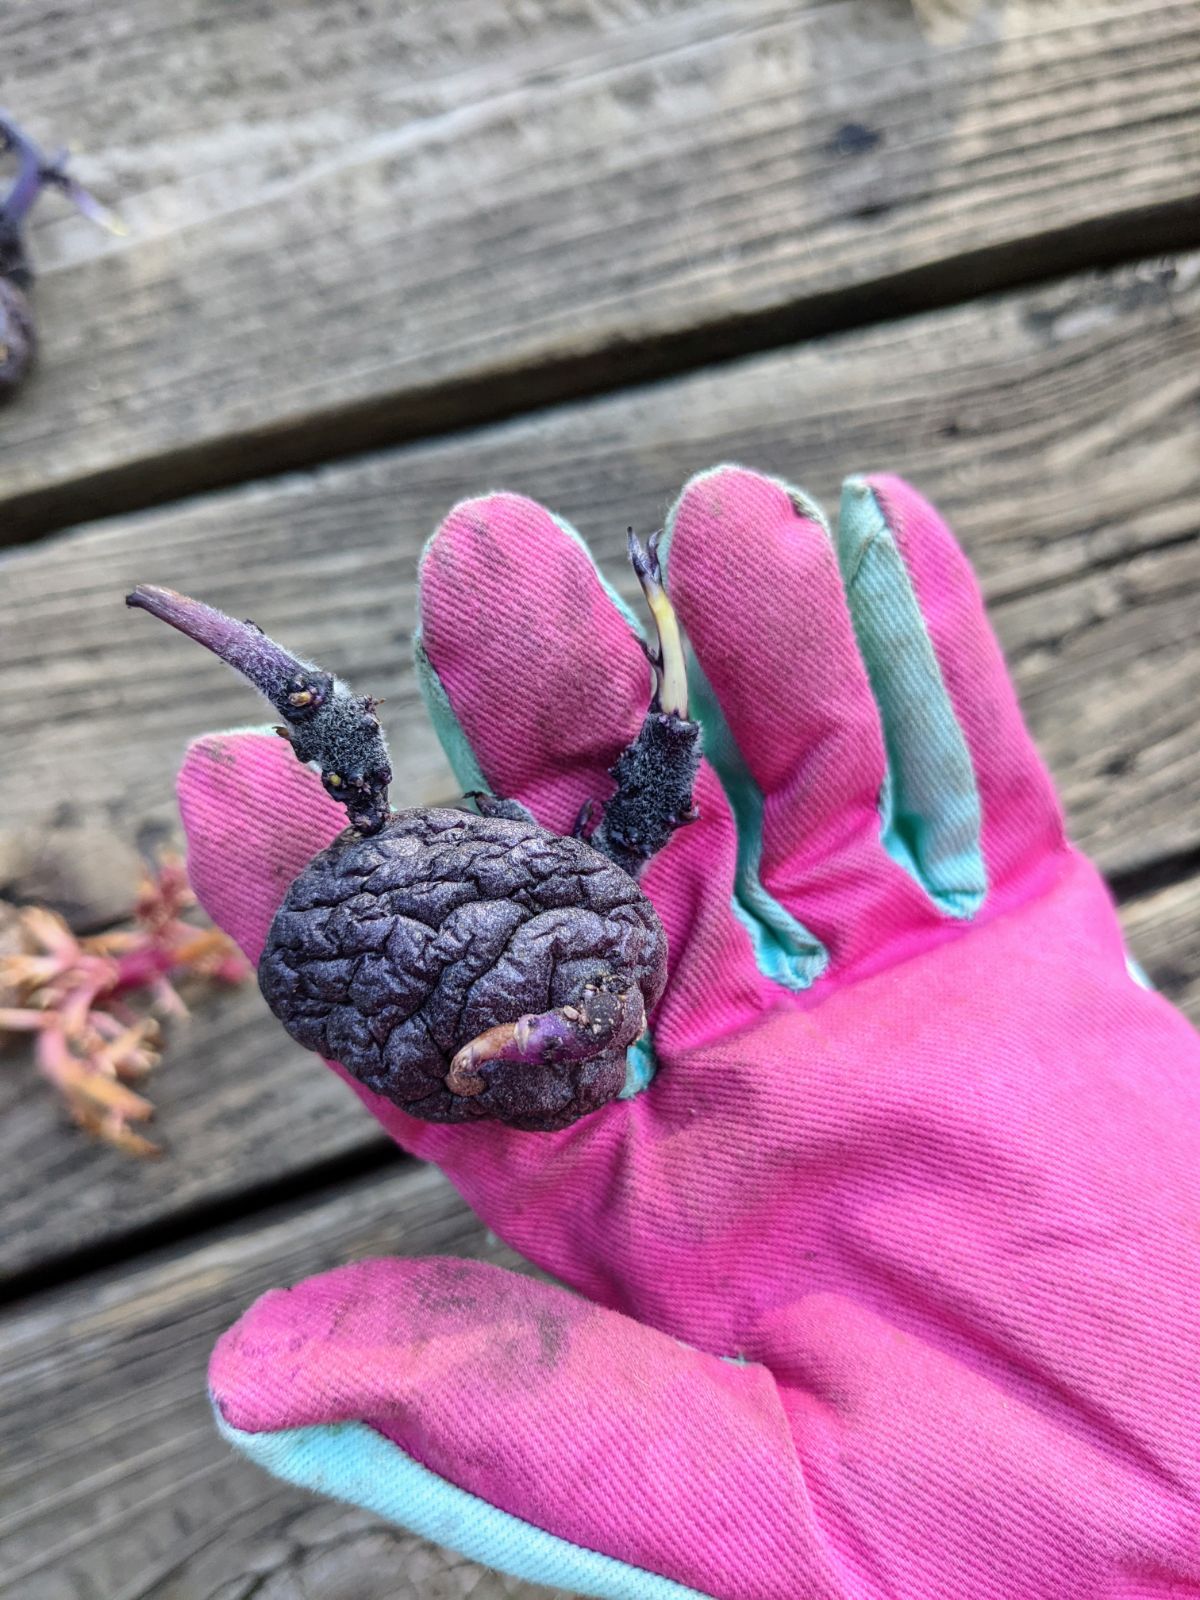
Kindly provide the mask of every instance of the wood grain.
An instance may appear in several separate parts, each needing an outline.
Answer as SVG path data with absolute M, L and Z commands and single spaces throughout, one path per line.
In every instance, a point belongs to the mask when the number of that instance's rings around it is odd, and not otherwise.
M 1122 919 L 1130 946 L 1156 987 L 1200 1028 L 1200 872 L 1194 872 L 1178 882 L 1168 884 L 1135 898 L 1122 908 Z
M 169 1024 L 166 1063 L 143 1087 L 157 1111 L 146 1131 L 165 1148 L 159 1162 L 141 1162 L 89 1141 L 67 1121 L 50 1090 L 36 1075 L 25 1049 L 16 1043 L 0 1055 L 0 1143 L 4 1164 L 0 1201 L 4 1224 L 0 1263 L 0 1293 L 34 1282 L 49 1268 L 87 1270 L 104 1247 L 145 1238 L 169 1216 L 177 1227 L 190 1226 L 236 1196 L 246 1206 L 296 1173 L 352 1175 L 401 1156 L 343 1083 L 274 1027 L 253 980 L 242 989 L 199 1002 L 187 1023 Z
M 47 824 L 73 802 L 127 830 L 174 823 L 173 776 L 186 740 L 207 728 L 270 721 L 270 710 L 242 681 L 193 646 L 120 603 L 134 581 L 167 582 L 258 620 L 285 642 L 385 697 L 401 805 L 449 795 L 454 785 L 420 705 L 410 664 L 416 560 L 425 538 L 456 498 L 501 486 L 528 492 L 574 520 L 620 587 L 633 592 L 622 554 L 625 525 L 655 526 L 688 474 L 727 458 L 799 479 L 834 508 L 842 474 L 871 467 L 902 468 L 950 517 L 975 564 L 1043 745 L 1067 792 L 1079 837 L 1115 872 L 1197 842 L 1196 808 L 1140 783 L 1094 782 L 1124 752 L 1142 776 L 1162 742 L 1179 756 L 1172 779 L 1200 781 L 1187 705 L 1200 460 L 1200 255 L 1082 278 L 849 335 L 478 432 L 96 525 L 13 556 L 0 569 L 0 740 L 20 758 L 0 764 L 0 811 L 11 824 Z M 1139 825 L 1104 839 L 1100 806 Z M 1160 716 L 1137 690 L 1141 671 L 1156 678 Z
M 820 328 L 825 317 L 869 318 L 1198 234 L 1200 16 L 1188 0 L 1010 0 L 952 51 L 931 44 L 902 0 L 701 0 L 533 0 L 517 8 L 466 0 L 271 0 L 232 9 L 222 0 L 185 0 L 165 13 L 156 0 L 28 4 L 6 27 L 6 61 L 33 133 L 81 146 L 80 176 L 121 204 L 131 237 L 110 241 L 48 200 L 35 227 L 43 366 L 0 427 L 0 522 L 6 538 L 233 480 L 544 401 Z
M 326 1503 L 276 1482 L 234 1453 L 217 1434 L 206 1395 L 205 1372 L 212 1343 L 251 1301 L 268 1288 L 353 1259 L 380 1254 L 468 1254 L 520 1265 L 488 1237 L 444 1180 L 430 1170 L 412 1168 L 404 1174 L 353 1184 L 316 1206 L 283 1209 L 206 1239 L 186 1254 L 158 1255 L 123 1273 L 101 1275 L 0 1321 L 0 1594 L 15 1600 L 294 1600 L 301 1595 L 338 1600 L 550 1600 L 552 1592 L 498 1576 L 354 1510 Z
M 260 718 L 253 693 L 188 643 L 120 605 L 134 580 L 166 581 L 259 620 L 291 645 L 386 698 L 401 804 L 449 795 L 453 783 L 420 708 L 409 665 L 415 556 L 434 522 L 458 496 L 501 484 L 535 494 L 576 521 L 618 577 L 623 528 L 654 526 L 685 475 L 726 456 L 800 479 L 828 501 L 846 470 L 898 466 L 945 508 L 981 573 L 1032 724 L 1062 790 L 1077 838 L 1110 872 L 1128 874 L 1200 844 L 1200 749 L 1193 714 L 1200 691 L 1200 645 L 1194 628 L 1200 573 L 1200 257 L 1070 279 L 1066 283 L 862 332 L 464 436 L 96 526 L 11 558 L 0 572 L 0 746 L 20 756 L 0 765 L 0 813 L 16 822 L 46 822 L 72 793 L 128 834 L 173 826 L 172 777 L 187 736 Z M 359 1148 L 379 1154 L 374 1125 L 350 1095 L 285 1041 L 252 992 L 200 1014 L 153 1084 L 171 1157 L 154 1168 L 134 1167 L 59 1126 L 39 1087 L 9 1074 L 0 1133 L 0 1208 L 17 1220 L 0 1241 L 0 1270 L 116 1242 L 128 1233 L 299 1175 L 325 1150 L 350 1163 Z

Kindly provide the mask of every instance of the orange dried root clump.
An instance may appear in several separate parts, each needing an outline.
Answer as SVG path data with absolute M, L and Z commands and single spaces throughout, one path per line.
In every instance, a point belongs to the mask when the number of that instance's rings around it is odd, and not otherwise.
M 147 1000 L 160 1015 L 186 1016 L 186 1007 L 174 984 L 188 974 L 219 983 L 240 983 L 250 970 L 230 940 L 216 929 L 199 929 L 183 918 L 194 902 L 182 863 L 172 856 L 145 877 L 135 904 L 131 928 L 79 939 L 56 913 L 37 906 L 16 911 L 6 953 L 0 952 L 0 1033 L 31 1033 L 38 1068 L 59 1092 L 72 1119 L 86 1130 L 134 1156 L 157 1156 L 161 1149 L 131 1126 L 153 1116 L 153 1104 L 128 1086 L 148 1074 L 161 1058 L 162 1030 L 157 1017 L 131 1007 L 130 1000 Z

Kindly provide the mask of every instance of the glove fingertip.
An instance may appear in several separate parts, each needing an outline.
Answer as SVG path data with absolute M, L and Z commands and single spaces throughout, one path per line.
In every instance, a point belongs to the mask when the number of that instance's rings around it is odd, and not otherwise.
M 288 1363 L 289 1288 L 274 1288 L 259 1297 L 218 1339 L 209 1357 L 208 1388 L 212 1404 L 224 1422 L 241 1431 L 256 1432 L 280 1426 L 280 1405 L 274 1377 L 282 1370 L 286 1379 L 290 1369 Z M 292 1367 L 299 1361 L 299 1347 L 307 1342 L 293 1325 L 291 1337 Z
M 483 775 L 494 793 L 523 803 L 546 827 L 569 832 L 583 802 L 611 789 L 608 767 L 635 735 L 650 697 L 650 669 L 631 628 L 631 617 L 613 595 L 579 536 L 561 519 L 526 496 L 499 492 L 462 502 L 449 513 L 425 549 L 420 571 L 420 670 L 434 722 L 460 778 Z

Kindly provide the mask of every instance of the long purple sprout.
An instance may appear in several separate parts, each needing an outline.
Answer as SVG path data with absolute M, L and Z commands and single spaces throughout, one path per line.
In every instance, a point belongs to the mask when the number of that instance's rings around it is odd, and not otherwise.
M 238 621 L 206 604 L 167 588 L 139 584 L 126 598 L 127 605 L 145 610 L 197 642 L 239 672 L 270 701 L 287 726 L 278 730 L 288 738 L 299 760 L 318 766 L 327 792 L 346 806 L 352 825 L 363 835 L 377 834 L 390 814 L 387 791 L 393 775 L 373 698 L 356 696 L 340 679 L 284 650 L 251 621 Z
M 252 621 L 238 621 L 212 607 L 167 588 L 140 584 L 127 597 L 127 604 L 150 612 L 217 655 L 263 693 L 287 724 L 278 731 L 288 737 L 298 758 L 319 768 L 327 791 L 347 807 L 352 825 L 366 836 L 379 832 L 390 814 L 387 793 L 392 774 L 373 699 L 357 696 L 337 678 L 280 647 Z M 688 717 L 686 669 L 682 633 L 663 585 L 655 536 L 645 549 L 630 529 L 629 553 L 655 624 L 657 642 L 646 650 L 657 675 L 653 697 L 637 737 L 618 757 L 611 771 L 617 786 L 591 829 L 592 806 L 585 807 L 575 831 L 635 878 L 678 828 L 696 819 L 693 792 L 700 755 L 700 727 Z M 533 818 L 515 801 L 487 797 L 477 802 L 486 815 Z

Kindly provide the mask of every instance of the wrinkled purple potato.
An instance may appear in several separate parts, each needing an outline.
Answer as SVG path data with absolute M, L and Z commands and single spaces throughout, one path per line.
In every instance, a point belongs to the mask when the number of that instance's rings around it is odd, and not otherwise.
M 271 1009 L 298 1043 L 340 1062 L 356 1079 L 412 1114 L 435 1123 L 491 1118 L 530 1132 L 560 1129 L 618 1096 L 626 1080 L 626 1049 L 640 1036 L 666 982 L 667 946 L 660 921 L 634 877 L 679 825 L 693 819 L 692 790 L 699 757 L 699 727 L 687 718 L 681 636 L 660 581 L 654 539 L 646 552 L 630 532 L 630 552 L 659 630 L 656 694 L 637 737 L 612 768 L 618 786 L 587 841 L 590 806 L 569 838 L 544 830 L 518 803 L 475 794 L 480 814 L 432 807 L 391 813 L 386 798 L 392 772 L 372 699 L 356 697 L 341 681 L 285 652 L 257 628 L 169 590 L 140 586 L 127 598 L 219 654 L 267 695 L 288 725 L 279 729 L 301 759 L 319 767 L 327 791 L 346 804 L 352 825 L 298 875 L 272 923 L 259 967 L 260 987 Z

